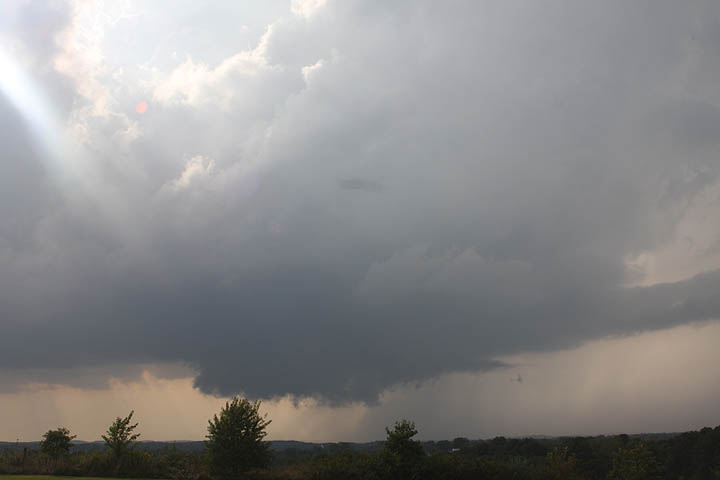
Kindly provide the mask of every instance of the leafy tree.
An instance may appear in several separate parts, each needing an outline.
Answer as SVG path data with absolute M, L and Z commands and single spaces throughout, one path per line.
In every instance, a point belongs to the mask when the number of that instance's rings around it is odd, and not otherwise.
M 213 474 L 222 479 L 235 479 L 240 477 L 250 469 L 266 467 L 270 464 L 271 455 L 269 442 L 262 441 L 266 434 L 265 429 L 272 422 L 259 414 L 260 401 L 251 402 L 244 398 L 235 397 L 230 401 L 226 403 L 219 415 L 215 415 L 209 421 L 206 445 L 210 467 Z
M 130 422 L 135 411 L 131 411 L 127 417 L 123 418 L 117 417 L 108 429 L 105 435 L 101 435 L 106 445 L 111 451 L 117 463 L 117 468 L 119 468 L 120 462 L 129 450 L 134 448 L 136 439 L 141 435 L 133 432 L 139 423 L 131 424 Z
M 470 445 L 470 441 L 468 438 L 464 437 L 457 437 L 453 439 L 452 443 L 452 447 L 458 449 L 466 448 Z
M 43 435 L 43 439 L 40 444 L 41 451 L 54 459 L 56 467 L 59 458 L 68 455 L 72 446 L 71 442 L 76 436 L 71 436 L 70 431 L 66 428 L 61 427 L 55 430 L 49 430 Z
M 639 442 L 634 445 L 619 449 L 613 460 L 613 468 L 608 478 L 620 480 L 651 480 L 663 478 L 661 465 L 657 461 L 653 453 L 646 442 Z
M 404 419 L 396 422 L 392 430 L 386 427 L 387 438 L 384 445 L 383 452 L 389 467 L 390 477 L 394 479 L 406 479 L 415 478 L 423 466 L 422 465 L 425 455 L 421 442 L 412 439 L 418 432 L 413 422 Z
M 384 447 L 385 451 L 396 457 L 402 461 L 411 461 L 419 457 L 424 456 L 424 452 L 422 447 L 421 442 L 412 439 L 418 432 L 413 422 L 404 419 L 397 422 L 392 430 L 386 427 L 387 438 Z
M 567 447 L 554 447 L 546 456 L 547 462 L 551 470 L 556 477 L 562 480 L 580 478 L 576 473 L 576 460 L 574 456 L 570 454 Z

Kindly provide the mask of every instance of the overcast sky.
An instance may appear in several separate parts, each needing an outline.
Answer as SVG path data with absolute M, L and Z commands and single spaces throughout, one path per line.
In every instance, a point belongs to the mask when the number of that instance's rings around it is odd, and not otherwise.
M 6 0 L 0 6 L 0 402 L 19 414 L 0 422 L 0 439 L 36 439 L 46 430 L 63 424 L 87 440 L 96 439 L 114 417 L 136 409 L 147 439 L 203 438 L 206 421 L 231 394 L 261 399 L 272 420 L 271 437 L 305 440 L 367 440 L 383 437 L 383 427 L 405 416 L 415 420 L 424 438 L 680 430 L 720 424 L 718 361 L 720 302 L 720 5 L 710 1 L 423 1 L 287 0 L 250 2 Z

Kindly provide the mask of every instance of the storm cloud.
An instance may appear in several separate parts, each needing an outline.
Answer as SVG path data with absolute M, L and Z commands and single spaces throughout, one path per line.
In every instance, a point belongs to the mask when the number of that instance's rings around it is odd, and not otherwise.
M 718 174 L 720 8 L 709 2 L 424 2 L 326 1 L 271 5 L 263 12 L 204 9 L 193 2 L 177 4 L 178 15 L 160 21 L 162 9 L 87 13 L 79 3 L 49 14 L 41 36 L 24 35 L 40 24 L 18 3 L 2 30 L 8 52 L 52 100 L 74 146 L 55 156 L 44 151 L 23 106 L 0 80 L 0 329 L 0 366 L 10 377 L 72 384 L 72 368 L 98 367 L 132 373 L 132 365 L 185 363 L 196 371 L 195 385 L 202 391 L 222 395 L 241 393 L 252 397 L 311 396 L 331 403 L 374 402 L 387 387 L 430 379 L 446 373 L 482 371 L 500 366 L 499 356 L 572 347 L 589 340 L 718 318 L 720 311 L 716 213 L 720 190 Z M 644 261 L 676 248 L 700 266 L 681 278 L 654 280 Z M 148 101 L 147 113 L 134 112 L 139 101 Z M 94 37 L 84 30 L 88 21 L 96 28 Z

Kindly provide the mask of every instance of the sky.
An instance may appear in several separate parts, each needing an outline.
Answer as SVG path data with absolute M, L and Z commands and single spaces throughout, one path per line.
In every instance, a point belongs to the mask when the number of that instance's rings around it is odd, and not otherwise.
M 422 439 L 469 437 L 679 431 L 720 424 L 718 363 L 720 335 L 720 135 L 720 5 L 707 1 L 407 1 L 340 0 L 186 1 L 6 0 L 0 4 L 0 405 L 0 440 L 36 440 L 48 429 L 63 425 L 84 440 L 97 440 L 113 419 L 134 410 L 144 439 L 203 439 L 208 420 L 233 394 L 260 400 L 271 421 L 269 438 L 314 441 L 363 441 L 383 438 L 385 427 L 404 417 L 416 421 Z

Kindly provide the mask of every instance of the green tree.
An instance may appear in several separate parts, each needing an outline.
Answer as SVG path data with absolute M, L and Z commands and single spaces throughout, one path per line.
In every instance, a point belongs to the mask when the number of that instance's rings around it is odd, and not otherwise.
M 453 439 L 452 443 L 452 447 L 455 448 L 460 449 L 468 447 L 470 445 L 470 441 L 468 438 L 464 437 L 457 437 Z
M 569 453 L 568 447 L 561 447 L 557 446 L 547 453 L 546 458 L 548 464 L 555 478 L 566 480 L 580 478 L 576 472 L 576 460 L 575 456 Z
M 133 433 L 138 423 L 130 424 L 134 411 L 131 411 L 127 417 L 123 418 L 117 417 L 107 430 L 106 435 L 102 435 L 103 440 L 112 453 L 115 459 L 117 469 L 119 469 L 121 461 L 128 451 L 134 448 L 136 439 L 141 435 L 138 433 Z
M 405 419 L 396 422 L 392 430 L 386 427 L 387 436 L 383 450 L 383 455 L 388 465 L 391 478 L 396 479 L 408 479 L 415 478 L 422 469 L 425 458 L 425 453 L 420 442 L 412 439 L 418 432 L 414 423 Z
M 221 479 L 234 479 L 242 477 L 249 469 L 267 467 L 271 460 L 270 443 L 262 440 L 267 434 L 264 429 L 272 422 L 259 414 L 260 401 L 251 402 L 244 398 L 235 397 L 230 401 L 226 403 L 219 415 L 215 415 L 209 420 L 207 440 L 208 459 L 212 473 Z
M 420 442 L 412 439 L 418 432 L 414 423 L 404 419 L 396 422 L 392 430 L 386 427 L 387 437 L 384 446 L 385 451 L 394 456 L 401 461 L 412 461 L 425 455 Z
M 72 445 L 71 441 L 77 436 L 71 436 L 70 431 L 66 428 L 61 427 L 55 430 L 49 430 L 43 435 L 43 439 L 40 444 L 40 451 L 54 459 L 55 467 L 57 467 L 58 458 L 68 455 Z
M 640 442 L 632 444 L 624 448 L 620 448 L 614 457 L 612 470 L 608 477 L 615 480 L 653 480 L 663 478 L 662 469 L 660 465 L 646 442 Z

